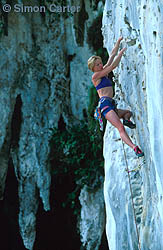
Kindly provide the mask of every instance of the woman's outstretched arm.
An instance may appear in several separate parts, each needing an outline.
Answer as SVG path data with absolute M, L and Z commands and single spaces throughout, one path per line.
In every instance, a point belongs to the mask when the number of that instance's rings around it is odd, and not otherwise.
M 114 59 L 117 54 L 121 40 L 124 38 L 122 37 L 120 37 L 117 41 L 114 47 L 111 52 L 110 56 L 107 62 L 104 66 L 103 68 L 107 67 L 107 66 L 111 65 Z
M 120 61 L 122 56 L 126 49 L 127 48 L 123 48 L 118 54 L 117 56 L 111 64 L 112 65 L 107 65 L 106 67 L 101 70 L 94 73 L 92 77 L 92 79 L 94 79 L 96 81 L 102 77 L 105 76 L 117 67 Z

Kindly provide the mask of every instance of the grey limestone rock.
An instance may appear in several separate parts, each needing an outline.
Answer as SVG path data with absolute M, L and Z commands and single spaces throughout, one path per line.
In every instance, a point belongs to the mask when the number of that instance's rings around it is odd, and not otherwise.
M 128 178 L 125 172 L 126 164 L 122 145 L 119 139 L 119 134 L 109 123 L 105 132 L 104 143 L 105 171 L 105 179 L 104 190 L 106 207 L 107 221 L 106 225 L 108 242 L 111 250 L 134 249 L 142 249 L 140 250 L 154 249 L 158 250 L 163 248 L 163 208 L 162 197 L 163 191 L 162 148 L 162 123 L 163 119 L 162 102 L 163 80 L 162 76 L 163 68 L 163 57 L 162 48 L 163 38 L 161 28 L 163 17 L 163 4 L 159 1 L 128 1 L 113 1 L 106 1 L 103 16 L 103 25 L 102 30 L 104 38 L 104 45 L 109 52 L 115 41 L 122 35 L 124 39 L 121 46 L 127 46 L 127 50 L 119 66 L 115 71 L 117 84 L 115 97 L 119 103 L 118 107 L 132 110 L 137 127 L 135 131 L 127 130 L 133 141 L 141 147 L 145 154 L 145 163 L 138 171 L 130 173 L 133 196 L 134 207 L 140 242 L 140 247 L 138 243 L 133 213 L 132 202 Z M 136 168 L 139 163 L 130 147 L 125 146 L 126 155 L 129 168 Z

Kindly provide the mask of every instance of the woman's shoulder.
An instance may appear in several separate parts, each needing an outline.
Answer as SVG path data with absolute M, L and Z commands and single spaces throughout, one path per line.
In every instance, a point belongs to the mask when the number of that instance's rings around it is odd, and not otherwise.
M 95 87 L 100 83 L 102 78 L 98 78 L 98 80 L 95 75 L 96 74 L 95 72 L 92 76 L 92 81 Z
M 92 76 L 92 80 L 97 81 L 107 77 L 108 76 L 102 76 L 99 78 L 98 72 L 95 72 Z

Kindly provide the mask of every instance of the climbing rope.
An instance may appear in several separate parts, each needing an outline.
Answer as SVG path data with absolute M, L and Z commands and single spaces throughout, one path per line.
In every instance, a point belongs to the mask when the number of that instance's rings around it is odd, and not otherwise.
M 126 165 L 126 170 L 128 174 L 129 184 L 130 188 L 131 198 L 132 205 L 134 218 L 136 230 L 137 237 L 138 243 L 138 249 L 141 250 L 141 246 L 139 234 L 138 227 L 136 219 L 136 214 L 134 204 L 133 198 L 133 194 L 131 182 L 130 172 L 135 171 L 137 170 L 129 170 L 127 160 L 126 153 L 124 148 L 124 144 L 122 140 L 122 142 L 123 148 L 125 161 Z
M 141 168 L 145 163 L 145 159 L 140 163 L 139 163 L 138 167 L 137 167 L 133 169 L 127 169 L 126 167 L 125 171 L 131 173 L 131 172 L 135 172 L 141 169 Z

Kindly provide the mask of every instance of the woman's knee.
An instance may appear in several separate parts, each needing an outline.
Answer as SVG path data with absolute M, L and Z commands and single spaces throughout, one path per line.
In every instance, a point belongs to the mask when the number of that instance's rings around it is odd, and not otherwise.
M 127 111 L 130 116 L 130 117 L 134 114 L 129 110 L 127 110 Z
M 123 117 L 125 119 L 130 119 L 132 115 L 132 112 L 130 110 L 126 110 L 126 112 Z

